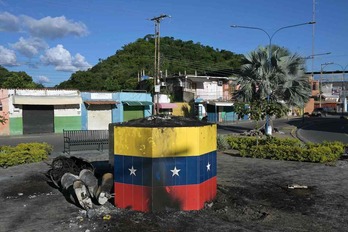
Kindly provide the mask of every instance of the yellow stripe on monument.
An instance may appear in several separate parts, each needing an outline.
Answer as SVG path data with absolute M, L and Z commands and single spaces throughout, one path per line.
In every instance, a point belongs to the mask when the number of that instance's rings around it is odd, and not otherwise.
M 114 127 L 114 154 L 132 156 L 158 158 L 163 157 L 198 156 L 216 150 L 217 137 L 216 124 L 197 127 L 160 127 L 156 128 L 136 127 Z

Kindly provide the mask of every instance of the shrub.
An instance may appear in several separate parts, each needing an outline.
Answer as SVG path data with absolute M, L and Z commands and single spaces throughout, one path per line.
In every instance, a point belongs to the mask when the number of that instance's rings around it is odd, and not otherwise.
M 227 140 L 230 146 L 234 149 L 239 150 L 240 156 L 247 157 L 270 159 L 284 160 L 295 161 L 318 162 L 324 163 L 328 162 L 332 162 L 338 160 L 344 152 L 345 145 L 340 142 L 324 142 L 320 144 L 316 144 L 312 143 L 305 144 L 296 139 L 288 138 L 283 139 L 272 137 L 257 139 L 253 137 L 237 137 L 229 136 Z
M 48 158 L 48 156 L 52 151 L 52 146 L 46 143 L 22 143 L 14 147 L 10 146 L 0 146 L 0 167 L 6 167 L 11 166 L 28 163 L 39 162 Z
M 217 144 L 218 150 L 222 150 L 220 151 L 226 150 L 230 148 L 229 144 L 227 140 L 227 136 L 225 135 L 218 135 L 217 138 Z
M 251 137 L 237 137 L 229 136 L 227 139 L 228 142 L 232 149 L 241 150 L 249 148 L 257 144 L 257 138 Z

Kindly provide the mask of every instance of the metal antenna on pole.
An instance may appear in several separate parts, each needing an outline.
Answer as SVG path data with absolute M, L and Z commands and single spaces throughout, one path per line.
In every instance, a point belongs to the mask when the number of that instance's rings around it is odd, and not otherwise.
M 312 77 L 314 80 L 314 61 L 315 45 L 315 24 L 312 24 L 312 58 L 313 56 L 312 63 Z M 315 22 L 316 16 L 315 18 L 316 8 L 316 0 L 313 0 L 312 5 L 312 21 Z
M 154 71 L 154 96 L 157 95 L 157 105 L 155 101 L 154 102 L 154 108 L 153 106 L 154 111 L 154 115 L 158 114 L 158 107 L 157 109 L 159 99 L 159 95 L 160 89 L 155 87 L 159 85 L 160 73 L 160 23 L 164 18 L 171 17 L 168 15 L 161 14 L 160 16 L 149 19 L 154 22 L 155 22 L 155 34 L 154 36 L 155 42 Z

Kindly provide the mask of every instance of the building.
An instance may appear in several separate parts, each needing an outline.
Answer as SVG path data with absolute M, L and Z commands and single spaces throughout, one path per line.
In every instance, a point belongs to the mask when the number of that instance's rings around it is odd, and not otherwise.
M 348 85 L 345 79 L 345 73 L 340 71 L 325 71 L 319 72 L 307 73 L 309 81 L 311 88 L 311 95 L 309 100 L 304 109 L 304 113 L 311 113 L 316 108 L 325 108 L 329 111 L 334 112 L 347 112 L 347 91 Z
M 180 75 L 168 77 L 165 78 L 165 83 L 161 84 L 173 95 L 174 102 L 187 102 L 194 110 L 195 116 L 200 119 L 206 119 L 212 122 L 220 122 L 237 120 L 235 113 L 234 115 L 232 98 L 234 77 L 206 75 L 202 76 L 194 74 L 196 75 Z
M 68 130 L 93 129 L 108 129 L 109 123 L 115 123 L 122 122 L 137 118 L 146 117 L 152 115 L 152 98 L 150 94 L 145 92 L 80 92 L 76 90 L 33 89 L 0 89 L 0 113 L 6 120 L 5 124 L 0 124 L 0 135 L 16 135 L 42 133 L 62 133 L 64 129 Z
M 81 97 L 79 91 L 75 90 L 55 90 L 39 89 L 35 90 L 29 89 L 0 89 L 1 95 L 2 115 L 5 115 L 8 120 L 1 128 L 0 135 L 14 135 L 40 133 L 53 133 L 62 132 L 63 129 L 81 129 Z

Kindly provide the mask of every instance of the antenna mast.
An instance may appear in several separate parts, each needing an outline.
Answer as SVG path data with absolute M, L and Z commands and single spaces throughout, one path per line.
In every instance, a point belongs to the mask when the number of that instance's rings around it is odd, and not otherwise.
M 157 88 L 155 87 L 159 85 L 160 75 L 160 23 L 164 18 L 171 17 L 168 15 L 161 14 L 160 16 L 152 18 L 151 21 L 155 22 L 155 33 L 154 37 L 155 41 L 155 50 L 154 69 L 154 87 L 155 89 L 154 94 L 158 95 L 157 96 L 157 105 L 155 101 L 154 102 L 155 106 L 154 107 L 154 114 L 158 114 L 158 109 L 157 107 L 159 98 L 159 94 L 160 90 L 158 86 Z

